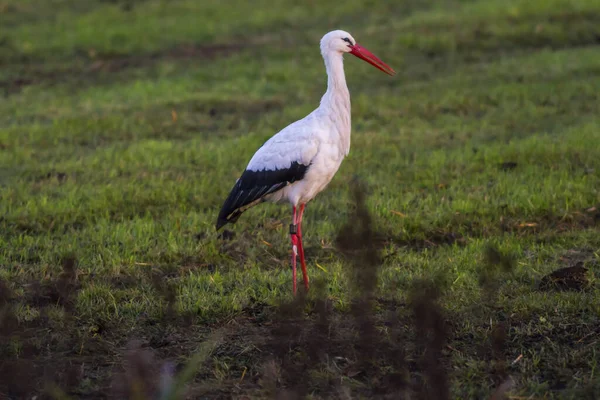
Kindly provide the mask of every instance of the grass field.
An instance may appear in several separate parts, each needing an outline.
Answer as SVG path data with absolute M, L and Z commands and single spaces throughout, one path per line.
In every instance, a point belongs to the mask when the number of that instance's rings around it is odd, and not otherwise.
M 156 392 L 160 361 L 177 369 L 198 363 L 198 373 L 186 387 L 188 397 L 223 398 L 297 397 L 479 399 L 600 398 L 600 289 L 597 284 L 600 256 L 600 3 L 592 0 L 476 0 L 332 1 L 60 0 L 0 0 L 0 397 L 23 398 L 44 392 L 59 398 L 152 398 L 132 391 L 132 386 Z M 213 230 L 219 208 L 255 150 L 272 134 L 316 108 L 327 83 L 317 43 L 324 33 L 343 28 L 399 72 L 392 78 L 349 56 L 344 64 L 352 98 L 353 148 L 329 188 L 308 205 L 304 226 L 307 261 L 315 290 L 291 303 L 287 207 L 265 204 L 250 210 L 222 235 Z M 544 275 L 571 265 L 575 282 L 539 287 Z M 354 181 L 361 182 L 366 198 L 352 192 Z

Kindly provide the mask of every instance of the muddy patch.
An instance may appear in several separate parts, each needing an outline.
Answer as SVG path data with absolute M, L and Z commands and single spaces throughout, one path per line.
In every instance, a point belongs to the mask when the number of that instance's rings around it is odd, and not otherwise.
M 539 284 L 539 289 L 543 291 L 582 291 L 590 288 L 591 284 L 588 273 L 588 268 L 584 267 L 583 262 L 579 262 L 576 266 L 567 267 L 556 270 L 542 278 Z

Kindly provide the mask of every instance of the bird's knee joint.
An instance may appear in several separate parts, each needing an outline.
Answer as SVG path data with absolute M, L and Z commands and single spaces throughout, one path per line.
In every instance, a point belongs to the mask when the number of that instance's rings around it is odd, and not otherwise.
M 290 235 L 296 235 L 298 231 L 297 228 L 297 224 L 290 224 Z

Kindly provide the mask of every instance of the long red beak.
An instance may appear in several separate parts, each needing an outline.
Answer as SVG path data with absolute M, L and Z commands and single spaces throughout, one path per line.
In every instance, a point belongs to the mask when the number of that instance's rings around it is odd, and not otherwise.
M 369 63 L 377 68 L 382 71 L 392 76 L 396 73 L 393 69 L 368 50 L 357 43 L 351 47 L 350 55 L 351 54 Z

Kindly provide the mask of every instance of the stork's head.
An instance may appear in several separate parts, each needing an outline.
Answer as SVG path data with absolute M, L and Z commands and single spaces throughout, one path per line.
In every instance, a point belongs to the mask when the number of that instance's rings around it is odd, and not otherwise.
M 321 53 L 325 56 L 330 53 L 337 53 L 341 54 L 345 53 L 349 53 L 369 63 L 384 72 L 390 75 L 394 75 L 395 71 L 372 53 L 365 48 L 359 45 L 349 33 L 342 30 L 336 30 L 330 32 L 323 36 L 320 43 Z

